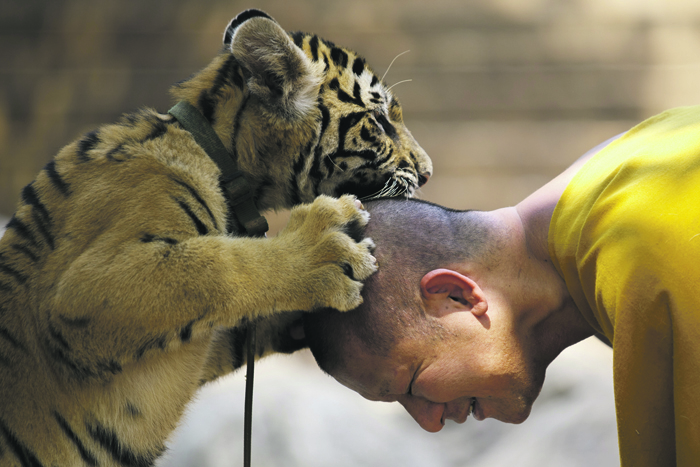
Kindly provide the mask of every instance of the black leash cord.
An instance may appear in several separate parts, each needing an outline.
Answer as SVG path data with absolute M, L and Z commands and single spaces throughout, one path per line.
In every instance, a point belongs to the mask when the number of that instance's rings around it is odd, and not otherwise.
M 217 165 L 221 171 L 222 182 L 236 218 L 245 229 L 248 236 L 255 237 L 263 237 L 268 229 L 267 220 L 258 212 L 253 196 L 253 190 L 243 174 L 238 170 L 236 162 L 228 152 L 206 118 L 192 105 L 186 101 L 180 101 L 168 111 L 191 135 L 195 141 Z M 253 385 L 254 375 L 254 363 L 256 347 L 255 323 L 251 322 L 248 328 L 247 337 L 247 362 L 244 423 L 244 467 L 250 467 L 251 461 L 251 442 Z
M 252 417 L 253 392 L 254 370 L 254 366 L 256 343 L 256 330 L 255 323 L 251 322 L 248 328 L 247 339 L 247 364 L 246 379 L 245 402 L 244 429 L 244 467 L 250 467 L 251 463 Z

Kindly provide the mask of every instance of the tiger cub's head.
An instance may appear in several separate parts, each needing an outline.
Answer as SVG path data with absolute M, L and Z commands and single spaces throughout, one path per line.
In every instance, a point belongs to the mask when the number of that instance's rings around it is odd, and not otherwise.
M 401 105 L 384 83 L 355 52 L 339 47 L 312 34 L 286 32 L 268 15 L 258 10 L 246 10 L 232 20 L 224 32 L 224 51 L 205 70 L 172 90 L 177 98 L 186 99 L 199 108 L 237 159 L 239 166 L 256 188 L 256 203 L 260 209 L 289 207 L 300 202 L 309 202 L 320 194 L 336 196 L 349 192 L 363 199 L 385 196 L 411 196 L 432 174 L 432 161 L 403 124 Z

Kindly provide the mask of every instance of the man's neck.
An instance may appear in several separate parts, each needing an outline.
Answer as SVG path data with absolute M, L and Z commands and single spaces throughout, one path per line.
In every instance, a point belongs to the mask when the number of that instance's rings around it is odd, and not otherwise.
M 514 209 L 517 213 L 524 233 L 526 248 L 533 258 L 533 264 L 539 265 L 539 272 L 542 276 L 534 279 L 550 286 L 542 289 L 550 299 L 550 307 L 536 311 L 529 321 L 529 327 L 537 342 L 532 344 L 538 346 L 537 354 L 544 360 L 551 361 L 565 348 L 591 335 L 593 331 L 575 306 L 563 280 L 554 266 L 550 257 L 548 239 L 550 223 L 556 206 L 568 184 L 584 164 L 608 144 L 622 135 L 610 139 L 589 151 L 558 176 L 516 205 Z
M 566 170 L 516 205 L 516 209 L 521 219 L 529 248 L 538 259 L 549 261 L 548 235 L 550 224 L 554 210 L 565 189 L 576 174 L 585 163 L 610 143 L 624 134 L 620 134 L 604 142 L 590 150 L 578 159 Z
M 494 256 L 486 268 L 479 268 L 474 276 L 488 297 L 490 313 L 498 313 L 503 327 L 536 366 L 542 371 L 565 348 L 591 335 L 593 331 L 575 306 L 564 281 L 552 263 L 545 249 L 546 259 L 540 258 L 533 250 L 533 241 L 527 237 L 532 234 L 532 227 L 527 228 L 515 206 L 485 213 L 499 248 L 495 250 Z

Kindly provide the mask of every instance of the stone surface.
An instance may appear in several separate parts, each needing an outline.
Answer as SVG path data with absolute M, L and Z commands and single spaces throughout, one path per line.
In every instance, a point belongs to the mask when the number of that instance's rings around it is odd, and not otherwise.
M 307 352 L 291 356 L 273 356 L 256 364 L 253 424 L 252 465 L 259 467 L 271 466 L 340 467 L 419 467 L 489 467 L 500 466 L 535 467 L 610 467 L 619 466 L 612 380 L 612 357 L 610 349 L 594 339 L 589 339 L 563 352 L 550 367 L 543 389 L 528 420 L 520 425 L 509 425 L 493 420 L 478 422 L 470 418 L 462 426 L 449 421 L 441 432 L 434 434 L 423 431 L 400 405 L 367 401 L 320 372 Z M 168 454 L 158 463 L 159 467 L 225 467 L 241 464 L 243 444 L 243 412 L 245 379 L 245 370 L 204 387 L 170 444 Z

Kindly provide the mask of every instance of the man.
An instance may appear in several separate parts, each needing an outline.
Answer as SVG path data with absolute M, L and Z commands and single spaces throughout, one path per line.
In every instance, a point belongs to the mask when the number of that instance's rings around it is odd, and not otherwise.
M 590 151 L 564 172 L 514 207 L 488 212 L 454 211 L 424 202 L 385 200 L 367 204 L 372 217 L 366 233 L 376 242 L 379 271 L 368 280 L 363 291 L 364 304 L 348 314 L 330 311 L 305 316 L 305 336 L 320 366 L 340 382 L 370 400 L 399 402 L 428 431 L 439 431 L 447 419 L 464 422 L 471 413 L 476 419 L 493 418 L 512 423 L 524 422 L 541 388 L 547 366 L 563 349 L 593 334 L 603 335 L 613 346 L 615 395 L 622 466 L 700 466 L 700 108 L 680 108 L 661 114 Z

